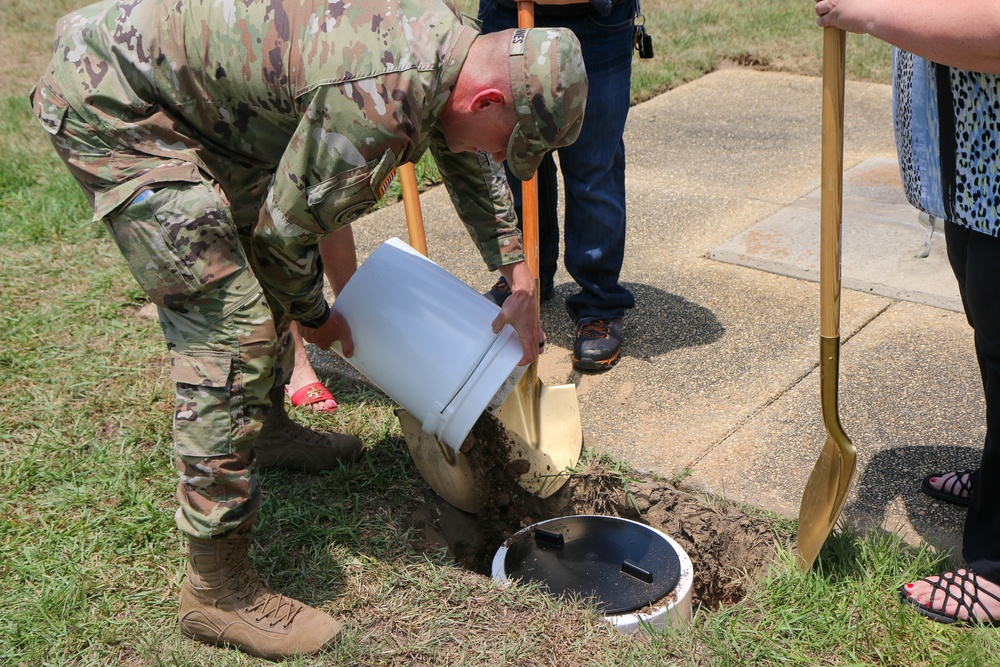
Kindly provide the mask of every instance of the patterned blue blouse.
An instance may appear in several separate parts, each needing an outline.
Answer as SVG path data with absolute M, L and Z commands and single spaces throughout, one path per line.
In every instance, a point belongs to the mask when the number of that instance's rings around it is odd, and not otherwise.
M 1000 77 L 944 66 L 893 48 L 893 106 L 896 141 L 904 189 L 911 204 L 924 212 L 994 236 L 1000 235 Z

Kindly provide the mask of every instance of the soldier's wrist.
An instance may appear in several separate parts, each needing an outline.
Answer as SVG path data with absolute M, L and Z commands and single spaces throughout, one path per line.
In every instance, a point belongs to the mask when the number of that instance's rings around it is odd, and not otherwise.
M 324 301 L 324 310 L 321 315 L 316 318 L 305 320 L 296 320 L 303 326 L 314 329 L 318 329 L 329 320 L 331 313 L 331 309 L 328 303 Z

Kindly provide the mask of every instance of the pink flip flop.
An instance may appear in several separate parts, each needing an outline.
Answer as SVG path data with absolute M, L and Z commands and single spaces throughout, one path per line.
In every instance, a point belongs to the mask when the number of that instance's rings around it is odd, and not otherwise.
M 289 394 L 290 400 L 293 407 L 309 406 L 326 401 L 334 401 L 334 407 L 321 409 L 315 408 L 317 412 L 331 412 L 337 409 L 338 406 L 334 397 L 326 387 L 320 382 L 314 382 L 305 386 L 293 393 Z

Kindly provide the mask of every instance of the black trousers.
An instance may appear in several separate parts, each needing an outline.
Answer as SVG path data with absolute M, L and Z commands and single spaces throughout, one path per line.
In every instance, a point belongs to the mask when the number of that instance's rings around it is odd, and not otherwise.
M 985 397 L 987 428 L 979 476 L 971 495 L 963 536 L 963 556 L 971 569 L 988 580 L 1000 584 L 1000 484 L 1000 449 L 996 446 L 1000 433 L 1000 239 L 953 223 L 945 223 L 945 232 L 949 261 L 957 278 L 966 315 L 974 331 L 976 353 L 981 372 Z

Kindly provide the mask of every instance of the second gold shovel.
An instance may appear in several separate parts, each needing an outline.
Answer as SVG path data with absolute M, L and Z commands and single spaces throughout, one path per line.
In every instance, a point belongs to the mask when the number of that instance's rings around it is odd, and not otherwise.
M 843 185 L 843 119 L 844 109 L 846 32 L 828 26 L 824 31 L 823 81 L 820 291 L 821 295 L 821 404 L 822 418 L 828 434 L 826 442 L 806 484 L 800 506 L 797 541 L 799 566 L 804 571 L 810 569 L 839 517 L 856 473 L 858 451 L 841 426 L 838 410 L 840 339 L 839 325 L 840 315 L 842 207 Z

